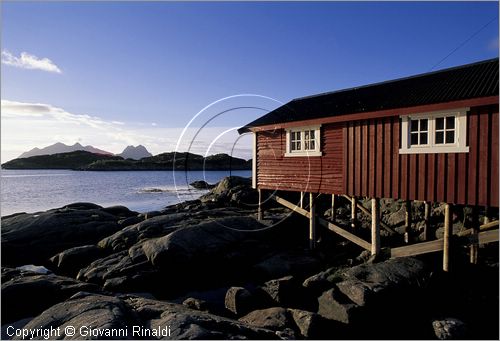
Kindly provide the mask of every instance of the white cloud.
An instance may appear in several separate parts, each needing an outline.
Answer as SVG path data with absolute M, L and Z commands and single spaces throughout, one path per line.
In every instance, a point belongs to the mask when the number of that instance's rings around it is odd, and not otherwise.
M 57 142 L 72 144 L 78 141 L 84 145 L 88 144 L 115 153 L 120 153 L 128 145 L 135 145 L 142 144 L 153 154 L 164 152 L 174 151 L 183 128 L 168 128 L 161 126 L 145 125 L 139 122 L 130 122 L 110 121 L 94 116 L 71 113 L 61 108 L 49 104 L 37 103 L 28 103 L 5 100 L 1 100 L 1 154 L 2 162 L 18 157 L 21 153 L 36 147 L 44 147 Z M 241 157 L 246 159 L 251 158 L 251 138 L 247 137 L 240 138 L 233 127 L 206 127 L 201 130 L 193 127 L 186 130 L 180 143 L 178 151 L 189 151 L 202 155 L 220 153 L 230 154 L 234 150 L 234 156 Z M 217 138 L 221 133 L 230 129 L 230 131 Z
M 62 73 L 61 69 L 48 58 L 39 58 L 26 52 L 22 52 L 19 57 L 12 54 L 8 51 L 5 50 L 1 52 L 1 63 L 7 65 L 27 69 L 32 69 L 39 70 L 56 73 Z

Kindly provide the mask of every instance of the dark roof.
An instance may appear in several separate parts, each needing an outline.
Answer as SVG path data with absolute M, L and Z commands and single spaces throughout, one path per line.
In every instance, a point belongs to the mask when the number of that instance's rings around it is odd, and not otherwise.
M 383 110 L 409 107 L 460 100 L 498 95 L 499 89 L 499 59 L 495 58 L 470 64 L 384 82 L 310 96 L 295 99 L 237 130 L 240 134 L 247 131 L 252 127 L 342 115 Z

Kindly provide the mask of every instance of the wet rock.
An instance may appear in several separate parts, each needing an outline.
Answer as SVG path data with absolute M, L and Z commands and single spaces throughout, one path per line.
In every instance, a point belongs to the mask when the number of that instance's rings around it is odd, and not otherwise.
M 457 340 L 468 339 L 467 328 L 466 324 L 462 321 L 458 319 L 454 318 L 443 318 L 445 319 L 433 320 L 432 324 L 436 337 L 441 340 Z
M 75 277 L 80 269 L 88 265 L 92 262 L 109 254 L 107 251 L 95 245 L 86 245 L 69 249 L 59 253 L 50 259 L 50 263 L 52 268 L 56 273 L 72 277 Z
M 2 268 L 2 284 L 1 288 L 2 300 L 2 324 L 37 315 L 44 310 L 55 304 L 63 301 L 80 291 L 87 291 L 98 292 L 99 288 L 95 285 L 78 281 L 73 279 L 52 274 L 43 274 L 6 268 Z
M 16 266 L 26 264 L 43 265 L 52 256 L 69 248 L 97 243 L 101 239 L 114 233 L 121 228 L 117 223 L 118 217 L 102 210 L 101 206 L 85 203 L 76 203 L 60 208 L 34 214 L 24 214 L 2 219 L 1 234 L 2 256 L 2 266 Z

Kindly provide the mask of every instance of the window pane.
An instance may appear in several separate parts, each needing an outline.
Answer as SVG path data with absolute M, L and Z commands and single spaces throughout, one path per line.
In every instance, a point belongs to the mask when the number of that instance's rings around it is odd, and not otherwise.
M 436 118 L 436 128 L 437 130 L 441 130 L 444 129 L 444 118 L 442 117 L 438 117 L 440 118 Z
M 444 141 L 444 133 L 442 132 L 436 132 L 435 139 L 435 143 L 438 144 L 442 144 Z
M 426 119 L 421 119 L 420 122 L 420 131 L 427 131 L 428 129 L 428 120 Z
M 446 134 L 446 143 L 454 143 L 455 141 L 455 132 L 453 131 L 447 131 Z
M 310 150 L 315 150 L 315 142 L 313 139 L 310 143 Z
M 410 142 L 411 145 L 418 145 L 418 133 L 411 133 Z
M 446 129 L 454 129 L 455 127 L 455 117 L 453 116 L 449 117 L 446 117 Z
M 312 130 L 310 132 L 310 138 L 313 139 L 315 138 L 315 132 L 316 131 Z
M 296 150 L 301 150 L 301 146 L 300 142 L 296 142 Z
M 309 142 L 307 139 L 304 144 L 304 150 L 309 150 Z
M 421 133 L 420 136 L 420 144 L 423 145 L 427 144 L 428 142 L 427 143 L 428 138 L 428 134 L 426 133 Z
M 304 134 L 304 139 L 307 140 L 309 139 L 309 131 L 305 131 Z
M 418 120 L 411 120 L 411 132 L 413 132 L 418 131 Z

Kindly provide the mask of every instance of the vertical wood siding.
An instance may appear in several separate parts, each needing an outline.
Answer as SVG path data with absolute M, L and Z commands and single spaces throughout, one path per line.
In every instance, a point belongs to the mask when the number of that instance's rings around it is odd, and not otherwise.
M 343 185 L 344 173 L 349 170 L 344 168 L 344 159 L 348 157 L 345 154 L 344 143 L 349 133 L 343 129 L 344 123 L 338 123 L 321 126 L 321 145 L 322 157 L 284 157 L 286 149 L 286 134 L 283 129 L 272 131 L 262 131 L 257 133 L 257 149 L 258 187 L 262 189 L 272 189 L 326 193 L 343 193 Z
M 344 181 L 345 194 L 350 195 L 411 200 L 423 200 L 448 203 L 498 207 L 499 186 L 498 179 L 499 148 L 498 143 L 498 106 L 493 105 L 471 108 L 467 118 L 467 143 L 470 153 L 410 154 L 399 154 L 400 140 L 400 126 L 399 117 L 391 117 L 347 123 L 345 129 L 348 141 L 354 141 L 354 143 L 347 143 L 344 163 L 349 165 Z
M 361 196 L 410 200 L 422 200 L 447 203 L 498 207 L 499 187 L 499 144 L 498 137 L 499 121 L 498 105 L 472 107 L 467 116 L 467 138 L 469 153 L 410 154 L 399 154 L 400 142 L 400 121 L 398 116 L 323 125 L 321 129 L 321 149 L 324 155 L 320 157 L 284 157 L 286 138 L 284 130 L 258 132 L 258 142 L 257 159 L 259 188 L 342 194 Z

